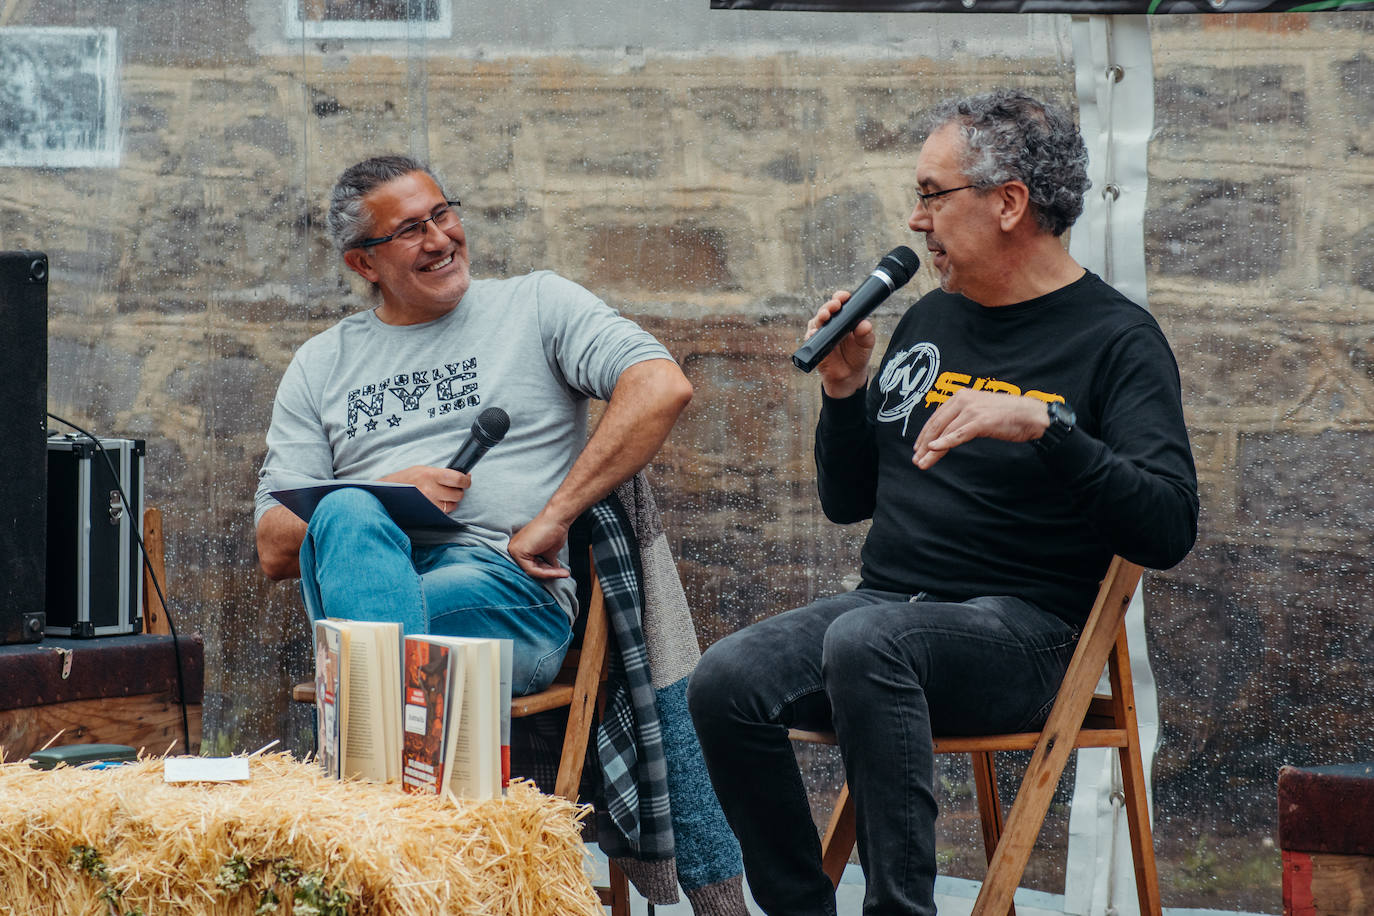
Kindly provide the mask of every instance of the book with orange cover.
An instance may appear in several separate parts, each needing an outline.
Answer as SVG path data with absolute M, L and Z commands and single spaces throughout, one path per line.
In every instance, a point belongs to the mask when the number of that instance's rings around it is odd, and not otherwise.
M 451 768 L 448 764 L 450 739 L 457 727 L 464 679 L 456 671 L 462 656 L 445 643 L 409 637 L 405 643 L 403 703 L 402 788 L 412 794 L 439 794 L 447 789 Z

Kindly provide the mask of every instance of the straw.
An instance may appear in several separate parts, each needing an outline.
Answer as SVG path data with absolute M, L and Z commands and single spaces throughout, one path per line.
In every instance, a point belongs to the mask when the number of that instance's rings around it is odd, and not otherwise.
M 318 767 L 279 753 L 251 757 L 248 783 L 166 785 L 160 757 L 106 770 L 62 767 L 40 772 L 23 763 L 0 763 L 0 913 L 106 916 L 111 913 L 194 913 L 230 916 L 306 912 L 312 903 L 321 914 L 514 914 L 518 916 L 599 916 L 601 909 L 586 874 L 580 822 L 586 811 L 563 799 L 542 795 L 530 782 L 513 781 L 505 798 L 478 802 L 404 794 L 396 786 L 326 778 Z

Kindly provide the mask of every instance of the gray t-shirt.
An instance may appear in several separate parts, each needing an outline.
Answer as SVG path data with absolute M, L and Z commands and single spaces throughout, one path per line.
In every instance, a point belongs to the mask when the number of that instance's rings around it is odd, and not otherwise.
M 510 433 L 472 469 L 472 485 L 452 515 L 465 528 L 452 534 L 414 535 L 416 543 L 486 544 L 505 552 L 512 532 L 532 519 L 562 482 L 585 443 L 588 398 L 609 399 L 622 371 L 640 361 L 672 357 L 653 337 L 580 286 L 546 270 L 507 280 L 475 280 L 455 310 L 432 322 L 405 326 L 386 325 L 370 310 L 354 314 L 303 344 L 289 365 L 277 392 L 256 499 L 255 522 L 276 503 L 269 491 L 340 478 L 376 479 L 414 465 L 446 466 L 468 436 L 473 421 L 486 407 L 499 406 L 510 415 Z M 572 580 L 560 579 L 544 583 L 565 609 L 575 612 Z

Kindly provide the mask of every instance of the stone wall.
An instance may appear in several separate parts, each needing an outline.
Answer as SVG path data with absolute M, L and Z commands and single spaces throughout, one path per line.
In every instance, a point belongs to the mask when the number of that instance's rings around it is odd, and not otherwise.
M 251 48 L 250 3 L 215 7 L 227 22 L 214 39 L 176 3 L 146 4 L 124 14 L 109 5 L 60 5 L 40 24 L 90 24 L 158 14 L 191 39 L 162 54 L 146 33 L 130 41 L 122 71 L 124 159 L 118 170 L 0 170 L 0 215 L 5 247 L 37 247 L 53 258 L 50 409 L 91 429 L 148 439 L 148 495 L 166 511 L 169 588 L 179 627 L 207 637 L 207 727 L 215 751 L 250 751 L 287 728 L 289 684 L 308 674 L 307 633 L 294 584 L 268 584 L 254 565 L 251 498 L 275 385 L 296 346 L 363 302 L 323 237 L 323 202 L 338 170 L 364 154 L 401 147 L 429 156 L 461 200 L 478 276 L 551 267 L 595 290 L 660 336 L 686 368 L 698 394 L 652 471 L 704 645 L 751 621 L 839 588 L 855 567 L 864 528 L 828 525 L 815 504 L 810 452 L 818 389 L 786 359 L 822 293 L 856 282 L 892 244 L 909 243 L 917 112 L 937 98 L 1010 83 L 1072 102 L 1073 66 L 1048 42 L 1023 58 L 839 53 L 542 55 L 489 58 L 354 53 L 336 43 L 270 57 Z M 1151 306 L 1177 351 L 1203 491 L 1199 547 L 1181 566 L 1146 580 L 1163 728 L 1155 787 L 1162 817 L 1269 826 L 1277 766 L 1368 758 L 1374 734 L 1364 686 L 1372 658 L 1368 529 L 1374 507 L 1364 468 L 1374 426 L 1374 271 L 1367 253 L 1374 229 L 1367 202 L 1374 179 L 1374 67 L 1368 49 L 1374 14 L 1159 19 L 1154 27 L 1157 109 L 1146 232 Z M 936 283 L 923 269 L 906 299 Z
M 1146 224 L 1151 302 L 1179 356 L 1202 489 L 1202 536 L 1192 556 L 1176 570 L 1151 577 L 1153 651 L 1160 685 L 1164 743 L 1156 767 L 1156 790 L 1164 811 L 1214 810 L 1219 818 L 1268 823 L 1277 765 L 1360 759 L 1374 751 L 1374 725 L 1361 675 L 1371 664 L 1369 544 L 1374 495 L 1365 473 L 1374 408 L 1369 356 L 1373 295 L 1360 239 L 1371 232 L 1370 115 L 1374 92 L 1368 17 L 1264 16 L 1169 22 L 1155 31 L 1157 138 L 1151 148 L 1151 192 Z

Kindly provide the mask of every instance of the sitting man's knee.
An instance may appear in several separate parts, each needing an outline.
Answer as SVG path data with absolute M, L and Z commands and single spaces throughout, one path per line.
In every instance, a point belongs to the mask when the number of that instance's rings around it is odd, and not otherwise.
M 909 663 L 908 653 L 900 651 L 894 641 L 901 630 L 894 628 L 894 618 L 890 607 L 878 606 L 858 608 L 836 619 L 827 629 L 823 640 L 822 669 L 829 693 L 853 686 L 867 674 L 879 669 L 887 668 L 901 657 L 901 664 Z
M 385 509 L 375 495 L 356 487 L 342 487 L 327 494 L 319 502 L 311 518 L 311 527 L 317 527 L 340 518 L 357 519 L 364 519 L 372 515 L 386 515 Z
M 688 684 L 687 697 L 689 710 L 694 720 L 699 726 L 727 708 L 733 699 L 737 698 L 741 683 L 741 673 L 732 637 L 727 637 L 706 650 L 693 671 Z
M 872 608 L 857 608 L 837 618 L 826 630 L 823 641 L 823 667 L 834 665 L 863 664 L 873 653 L 878 636 L 870 612 Z

